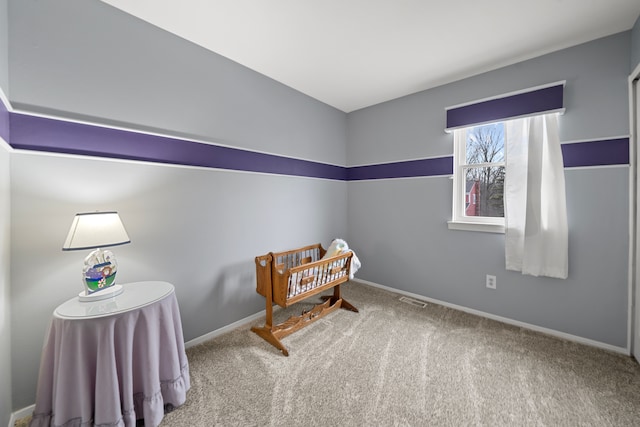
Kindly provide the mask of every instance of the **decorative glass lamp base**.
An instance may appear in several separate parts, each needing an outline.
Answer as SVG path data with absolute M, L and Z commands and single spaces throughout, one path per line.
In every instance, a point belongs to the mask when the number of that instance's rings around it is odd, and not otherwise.
M 84 291 L 80 292 L 78 296 L 80 302 L 86 302 L 97 301 L 114 297 L 120 294 L 124 291 L 124 287 L 122 285 L 116 284 L 109 287 L 93 293 L 88 294 Z

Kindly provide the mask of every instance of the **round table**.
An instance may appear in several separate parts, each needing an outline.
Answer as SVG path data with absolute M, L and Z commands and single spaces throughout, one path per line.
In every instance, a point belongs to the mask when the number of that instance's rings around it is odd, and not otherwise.
M 143 419 L 145 426 L 158 426 L 163 418 L 166 404 L 176 408 L 185 402 L 190 380 L 179 309 L 172 284 L 158 280 L 125 284 L 123 293 L 112 298 L 93 302 L 80 302 L 76 296 L 55 308 L 44 344 L 39 373 L 36 400 L 31 426 L 68 425 L 93 425 L 136 426 L 136 419 Z

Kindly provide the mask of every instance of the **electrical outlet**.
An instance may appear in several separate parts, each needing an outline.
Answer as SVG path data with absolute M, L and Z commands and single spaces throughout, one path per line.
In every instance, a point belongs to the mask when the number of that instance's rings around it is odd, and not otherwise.
M 496 289 L 496 276 L 487 274 L 486 277 L 486 287 L 492 289 Z

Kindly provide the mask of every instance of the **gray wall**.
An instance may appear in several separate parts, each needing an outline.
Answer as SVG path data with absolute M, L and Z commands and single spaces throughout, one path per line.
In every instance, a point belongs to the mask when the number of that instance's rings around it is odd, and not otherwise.
M 8 425 L 12 410 L 11 375 L 11 365 L 10 292 L 10 174 L 10 156 L 8 143 L 0 138 L 0 425 Z M 0 0 L 0 91 L 6 94 L 8 93 L 8 35 L 7 0 Z
M 89 210 L 112 209 L 118 210 L 133 242 L 114 250 L 119 262 L 119 281 L 166 280 L 175 284 L 186 341 L 196 338 L 265 309 L 264 299 L 255 292 L 254 256 L 317 242 L 328 245 L 333 237 L 346 235 L 346 186 L 344 182 L 81 157 L 15 151 L 11 158 L 11 246 L 13 409 L 34 403 L 40 349 L 53 308 L 82 290 L 79 275 L 84 254 L 60 251 L 74 213 Z M 14 106 L 33 111 L 53 111 L 69 117 L 90 117 L 101 123 L 127 122 L 134 128 L 162 128 L 172 135 L 196 134 L 203 139 L 279 154 L 345 165 L 346 115 L 263 76 L 133 18 L 98 1 L 10 1 L 10 48 L 11 100 Z
M 627 346 L 628 242 L 628 166 L 569 170 L 565 172 L 570 233 L 570 271 L 568 280 L 529 277 L 504 270 L 504 235 L 448 230 L 446 221 L 451 218 L 452 182 L 447 177 L 349 182 L 348 187 L 348 240 L 363 262 L 360 278 L 413 293 L 623 348 Z M 445 107 L 556 81 L 566 80 L 565 100 L 566 114 L 560 118 L 561 140 L 566 142 L 629 135 L 627 82 L 630 47 L 629 31 L 467 79 L 348 114 L 348 166 L 453 154 L 452 135 L 445 134 Z M 485 274 L 497 275 L 497 291 L 485 289 Z
M 8 72 L 8 31 L 8 0 L 0 0 L 0 88 L 2 88 L 5 94 L 8 96 L 9 83 Z
M 56 111 L 70 117 L 95 117 L 102 123 L 117 123 L 143 129 L 166 129 L 173 135 L 182 135 L 244 148 L 341 165 L 345 164 L 345 114 L 246 68 L 133 17 L 97 0 L 67 0 L 62 2 L 53 0 L 11 0 L 9 33 L 11 44 L 9 60 L 11 79 L 11 100 L 14 108 L 32 111 Z
M 632 36 L 631 47 L 631 65 L 630 72 L 634 71 L 637 66 L 640 65 L 640 17 L 638 17 L 631 31 Z

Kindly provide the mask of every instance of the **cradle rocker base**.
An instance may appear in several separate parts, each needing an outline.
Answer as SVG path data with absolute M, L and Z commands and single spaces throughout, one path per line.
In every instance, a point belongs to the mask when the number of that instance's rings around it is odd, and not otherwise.
M 310 310 L 304 312 L 298 316 L 292 316 L 285 321 L 279 324 L 270 326 L 266 324 L 262 327 L 252 327 L 251 330 L 272 345 L 281 351 L 284 356 L 288 356 L 288 350 L 280 340 L 287 336 L 316 321 L 336 310 L 341 308 L 355 312 L 359 310 L 341 297 L 336 298 L 334 294 L 320 297 L 325 300 L 323 303 L 317 304 Z

